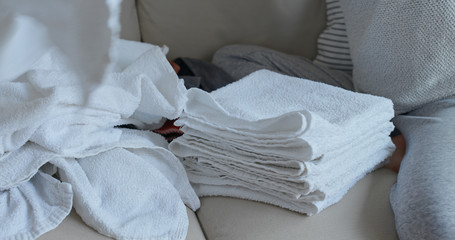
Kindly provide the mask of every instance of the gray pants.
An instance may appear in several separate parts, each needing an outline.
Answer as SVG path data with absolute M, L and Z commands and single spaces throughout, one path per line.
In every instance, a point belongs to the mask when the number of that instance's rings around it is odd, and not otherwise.
M 395 222 L 398 235 L 402 240 L 413 239 L 432 239 L 436 240 L 455 239 L 455 174 L 451 172 L 455 171 L 455 98 L 448 98 L 429 103 L 405 115 L 396 116 L 393 120 L 394 124 L 402 133 L 406 141 L 407 148 L 399 172 L 397 182 L 391 190 L 390 200 L 395 216 Z M 273 50 L 255 46 L 233 45 L 222 48 L 214 55 L 213 62 L 237 79 L 245 76 L 259 69 L 266 69 L 284 74 L 316 81 L 344 88 L 350 90 L 354 90 L 350 76 L 342 72 L 315 65 L 309 60 L 305 58 L 281 53 Z

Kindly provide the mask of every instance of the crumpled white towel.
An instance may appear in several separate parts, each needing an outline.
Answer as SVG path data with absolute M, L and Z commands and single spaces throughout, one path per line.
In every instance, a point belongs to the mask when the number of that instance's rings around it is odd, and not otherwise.
M 83 151 L 89 148 L 105 145 L 116 142 L 120 139 L 121 131 L 113 127 L 120 121 L 120 116 L 109 112 L 89 109 L 82 109 L 78 108 L 72 113 L 54 117 L 41 125 L 34 133 L 29 140 L 63 156 L 70 156 Z
M 0 233 L 1 239 L 35 239 L 39 236 L 48 231 L 55 228 L 69 213 L 72 207 L 73 194 L 71 186 L 67 183 L 63 183 L 49 175 L 40 171 L 30 180 L 10 189 L 0 191 L 0 216 L 2 216 L 2 222 L 0 225 Z
M 78 88 L 78 83 L 65 68 L 61 66 L 62 55 L 58 49 L 53 48 L 34 65 L 28 79 L 36 88 L 41 89 L 57 88 L 60 92 L 61 101 L 67 104 L 81 105 L 85 107 L 101 109 L 121 114 L 124 119 L 134 114 L 139 116 L 138 120 L 148 123 L 156 123 L 157 116 L 174 119 L 181 114 L 186 99 L 186 89 L 183 84 L 183 80 L 178 78 L 164 55 L 167 50 L 155 45 L 118 39 L 114 42 L 114 47 L 117 51 L 117 58 L 114 63 L 113 69 L 118 71 L 108 73 L 102 83 L 98 88 L 91 92 L 89 98 L 85 100 L 83 89 Z M 148 119 L 142 115 L 153 117 Z
M 85 93 L 70 76 L 73 75 L 52 54 L 61 55 L 57 49 L 52 49 L 28 72 L 15 82 L 2 83 L 5 88 L 0 89 L 6 93 L 0 96 L 8 101 L 0 102 L 5 115 L 1 115 L 8 129 L 1 129 L 2 151 L 0 160 L 8 164 L 0 165 L 1 170 L 0 181 L 2 190 L 7 191 L 29 183 L 45 163 L 50 162 L 57 166 L 73 187 L 77 202 L 74 206 L 85 221 L 102 233 L 119 238 L 138 236 L 147 238 L 182 239 L 186 236 L 188 220 L 184 203 L 194 210 L 199 209 L 199 200 L 190 185 L 183 167 L 179 160 L 167 150 L 167 142 L 157 134 L 138 131 L 133 134 L 123 134 L 127 131 L 112 126 L 125 123 L 144 124 L 152 124 L 164 117 L 177 117 L 182 111 L 186 96 L 186 89 L 167 61 L 161 48 L 151 45 L 144 52 L 136 54 L 134 61 L 127 64 L 122 68 L 122 72 L 108 74 L 103 83 L 86 98 Z M 99 164 L 98 168 L 77 168 L 78 164 L 84 162 L 91 164 Z M 95 195 L 88 193 L 93 185 L 106 191 Z M 87 176 L 93 177 L 102 176 L 99 182 L 91 182 L 87 185 Z M 61 221 L 69 212 L 61 212 L 52 219 Z M 119 208 L 128 210 L 134 220 L 129 219 L 125 212 L 116 212 Z M 130 181 L 118 178 L 117 174 L 127 173 Z M 112 161 L 111 157 L 114 153 L 119 155 L 118 161 Z M 19 229 L 11 227 L 8 231 L 18 233 Z M 46 188 L 46 183 L 40 182 L 38 188 Z M 136 204 L 143 195 L 143 204 Z M 41 212 L 40 205 L 36 205 L 36 211 Z M 110 198 L 102 194 L 111 192 Z M 104 202 L 103 208 L 95 204 Z M 144 218 L 134 218 L 134 213 Z M 39 218 L 44 224 L 48 220 Z M 150 224 L 148 228 L 144 229 L 144 224 Z M 135 44 L 128 43 L 133 49 Z M 36 197 L 30 196 L 33 202 Z M 140 168 L 142 175 L 137 173 Z
M 29 139 L 59 153 L 68 155 L 86 149 L 95 143 L 99 145 L 118 140 L 119 132 L 111 128 L 115 125 L 130 123 L 141 126 L 159 123 L 162 118 L 176 118 L 182 112 L 186 97 L 186 90 L 182 81 L 175 73 L 167 61 L 161 48 L 150 44 L 136 43 L 124 40 L 120 40 L 115 43 L 126 51 L 130 50 L 136 53 L 133 57 L 139 57 L 126 65 L 126 60 L 122 61 L 125 66 L 122 71 L 108 74 L 102 85 L 93 91 L 87 100 L 83 90 L 61 63 L 58 59 L 62 59 L 62 54 L 54 48 L 47 52 L 19 82 L 0 83 L 0 109 L 2 113 L 0 119 L 4 126 L 0 131 L 0 153 L 16 150 Z
M 123 129 L 122 140 L 114 147 L 93 149 L 75 159 L 56 159 L 52 162 L 58 167 L 62 181 L 70 183 L 73 187 L 74 195 L 74 207 L 83 220 L 102 234 L 120 239 L 185 239 L 188 223 L 184 202 L 195 211 L 199 206 L 199 200 L 190 185 L 184 169 L 179 160 L 171 153 L 161 146 L 166 146 L 167 142 L 159 135 L 151 132 Z
M 38 171 L 43 165 L 50 161 L 50 159 L 57 157 L 54 153 L 32 142 L 29 142 L 18 150 L 13 152 L 6 153 L 0 156 L 0 191 L 5 191 L 12 188 L 22 184 L 30 180 Z
M 20 219 L 26 225 L 40 227 L 39 231 L 33 230 L 33 234 L 41 234 L 57 226 L 73 206 L 71 202 L 74 190 L 75 202 L 74 206 L 85 222 L 103 234 L 121 239 L 139 237 L 158 239 L 184 239 L 186 235 L 188 220 L 184 203 L 194 211 L 198 209 L 200 205 L 199 199 L 190 185 L 185 171 L 180 161 L 170 152 L 166 149 L 167 141 L 159 135 L 148 131 L 118 129 L 122 133 L 119 141 L 94 147 L 75 154 L 73 158 L 64 158 L 34 143 L 29 142 L 16 151 L 3 155 L 0 159 L 1 164 L 0 179 L 0 206 L 7 206 L 3 211 L 15 215 L 20 210 L 12 207 L 13 203 L 21 207 L 25 204 L 20 200 L 8 200 L 8 195 L 2 195 L 16 193 L 16 189 L 31 185 L 28 189 L 45 189 L 53 194 L 41 201 L 36 195 L 26 195 L 36 203 L 33 208 L 37 215 L 35 223 L 32 216 L 28 217 L 32 220 Z M 53 190 L 61 182 L 49 176 L 45 177 L 45 181 L 33 182 L 43 175 L 39 170 L 48 161 L 58 167 L 66 188 Z M 68 211 L 53 211 L 51 215 L 40 216 L 49 203 L 56 209 L 68 209 Z M 5 233 L 18 235 L 20 230 L 11 225 L 5 225 Z M 25 163 L 19 165 L 17 161 Z M 128 212 L 121 212 L 122 209 Z
M 76 74 L 82 88 L 87 90 L 92 89 L 101 82 L 112 57 L 112 39 L 119 36 L 120 28 L 119 17 L 121 0 L 86 1 L 76 0 L 65 1 L 53 0 L 43 0 L 38 2 L 31 0 L 17 0 L 15 1 L 0 1 L 0 10 L 1 21 L 0 28 L 0 72 L 0 81 L 11 81 L 29 69 L 32 64 L 51 46 L 55 46 L 61 50 L 70 67 Z M 49 9 L 64 9 L 64 11 L 55 11 L 49 12 Z
M 29 83 L 17 82 L 0 82 L 0 110 L 3 114 L 0 114 L 0 121 L 3 125 L 0 129 L 0 154 L 7 152 L 16 150 L 26 142 L 37 128 L 44 122 L 53 111 L 53 107 L 57 104 L 57 95 L 51 90 L 44 92 L 40 92 Z

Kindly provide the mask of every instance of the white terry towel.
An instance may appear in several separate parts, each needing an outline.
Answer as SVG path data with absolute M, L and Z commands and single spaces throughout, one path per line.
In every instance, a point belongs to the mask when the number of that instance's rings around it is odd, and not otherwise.
M 198 156 L 203 153 L 205 157 L 221 157 L 236 158 L 244 162 L 258 163 L 266 165 L 281 167 L 285 168 L 290 171 L 283 173 L 287 176 L 292 176 L 294 171 L 302 172 L 306 170 L 305 164 L 310 164 L 314 159 L 307 160 L 307 152 L 312 150 L 307 143 L 298 140 L 302 139 L 291 139 L 288 143 L 280 144 L 256 144 L 252 138 L 244 141 L 234 140 L 226 138 L 222 135 L 209 135 L 197 130 L 184 126 L 182 129 L 185 134 L 177 140 L 172 142 L 169 147 L 175 154 L 181 157 Z M 344 140 L 344 144 L 333 150 L 323 153 L 324 156 L 334 151 L 339 151 L 341 149 L 351 149 L 354 143 L 360 143 L 374 136 L 373 134 L 381 132 L 387 135 L 393 130 L 393 124 L 390 122 L 386 122 L 381 125 L 364 133 L 363 135 L 356 138 L 346 138 L 350 141 Z
M 47 70 L 53 68 L 55 58 L 61 59 L 59 52 L 53 49 L 36 64 L 36 68 L 27 74 L 28 79 L 33 86 L 41 92 L 53 92 L 55 96 L 55 105 L 47 115 L 34 119 L 40 124 L 38 128 L 33 128 L 34 132 L 32 136 L 28 136 L 30 140 L 58 153 L 68 156 L 97 145 L 109 144 L 110 142 L 119 141 L 120 131 L 111 127 L 127 123 L 133 123 L 140 126 L 159 122 L 163 117 L 170 118 L 175 118 L 182 112 L 184 103 L 186 99 L 186 90 L 182 81 L 177 76 L 168 63 L 161 48 L 148 44 L 120 40 L 116 43 L 125 51 L 136 52 L 132 56 L 128 56 L 120 62 L 124 65 L 121 72 L 108 74 L 103 83 L 91 93 L 87 101 L 77 82 L 72 80 L 67 72 L 58 70 Z M 126 61 L 133 57 L 138 57 L 127 65 Z M 16 122 L 20 123 L 22 118 L 16 118 Z M 61 65 L 55 68 L 62 69 Z
M 29 83 L 17 82 L 0 82 L 0 110 L 3 114 L 0 114 L 0 121 L 2 125 L 0 129 L 0 154 L 16 150 L 26 142 L 34 132 L 49 116 L 53 112 L 53 108 L 57 103 L 57 99 L 54 91 L 40 92 Z
M 42 166 L 48 162 L 53 158 L 57 157 L 54 153 L 34 143 L 29 142 L 16 151 L 3 154 L 0 158 L 0 191 L 4 191 L 12 188 L 22 184 L 30 180 L 38 171 Z
M 266 139 L 300 138 L 307 142 L 310 154 L 305 157 L 308 161 L 319 156 L 323 153 L 342 145 L 348 136 L 359 136 L 364 132 L 380 123 L 390 120 L 393 116 L 392 102 L 384 98 L 352 92 L 324 84 L 311 81 L 283 75 L 265 70 L 260 70 L 234 83 L 210 93 L 191 88 L 188 92 L 188 101 L 185 107 L 183 117 L 176 122 L 177 125 L 185 125 L 210 134 L 222 136 L 229 139 L 247 140 L 251 138 Z
M 122 139 L 115 147 L 93 149 L 74 159 L 68 158 L 64 160 L 58 159 L 52 162 L 58 167 L 62 181 L 72 184 L 74 193 L 74 206 L 77 212 L 86 223 L 104 235 L 120 239 L 185 239 L 188 226 L 188 219 L 184 202 L 195 211 L 199 206 L 199 200 L 190 185 L 184 169 L 179 160 L 171 153 L 161 146 L 166 146 L 167 142 L 159 135 L 149 132 L 123 129 Z
M 212 159 L 198 158 L 197 162 L 189 160 L 184 161 L 185 165 L 200 172 L 201 176 L 208 172 L 212 175 L 216 174 L 221 178 L 225 177 L 248 185 L 283 199 L 308 201 L 321 200 L 325 199 L 327 195 L 332 195 L 345 187 L 343 183 L 352 178 L 370 172 L 375 167 L 379 165 L 387 156 L 376 154 L 375 153 L 393 149 L 393 145 L 389 140 L 387 135 L 383 136 L 377 136 L 351 149 L 339 151 L 336 155 L 327 156 L 323 156 L 320 161 L 335 162 L 334 164 L 329 164 L 321 169 L 319 173 L 311 174 L 307 174 L 297 177 L 274 177 L 264 171 L 248 168 L 241 164 L 234 164 L 216 159 Z
M 120 121 L 120 115 L 98 110 L 76 108 L 73 113 L 57 116 L 48 120 L 39 127 L 30 138 L 31 141 L 40 145 L 62 156 L 70 156 L 85 151 L 86 149 L 109 144 L 117 142 L 120 139 L 121 131 L 113 127 Z
M 379 147 L 386 147 L 390 141 L 389 133 L 394 126 L 390 123 L 386 124 L 391 126 L 380 131 L 374 131 L 366 133 L 363 137 L 349 143 L 338 149 L 323 154 L 323 156 L 312 161 L 302 161 L 298 158 L 276 157 L 271 156 L 261 153 L 262 148 L 257 148 L 256 152 L 244 149 L 239 145 L 234 146 L 229 142 L 223 142 L 222 139 L 208 136 L 204 137 L 202 133 L 193 137 L 188 137 L 188 133 L 185 133 L 180 140 L 170 145 L 170 149 L 177 155 L 181 157 L 197 157 L 201 163 L 202 159 L 207 159 L 209 163 L 226 165 L 240 169 L 242 171 L 247 171 L 270 179 L 283 180 L 297 182 L 310 176 L 320 178 L 324 177 L 323 173 L 329 170 L 334 174 L 344 171 L 344 168 L 359 163 L 353 161 L 353 156 L 361 156 L 368 151 L 371 151 L 372 143 L 376 141 L 383 141 Z
M 44 233 L 58 226 L 69 213 L 72 207 L 72 203 L 73 195 L 71 186 L 67 183 L 63 183 L 47 174 L 40 171 L 29 181 L 24 182 L 17 186 L 6 190 L 0 191 L 0 216 L 2 216 L 2 222 L 0 225 L 0 239 L 35 239 Z
M 94 1 L 74 0 L 69 1 L 49 0 L 36 1 L 30 0 L 18 0 L 14 1 L 0 1 L 0 16 L 2 16 L 0 27 L 0 54 L 0 81 L 12 81 L 23 73 L 51 46 L 56 46 L 61 51 L 80 81 L 80 86 L 87 90 L 96 87 L 101 81 L 109 64 L 111 57 L 112 39 L 119 35 L 120 29 L 119 17 L 121 0 Z M 48 11 L 51 9 L 64 9 L 64 11 Z
M 268 203 L 274 205 L 311 216 L 318 213 L 327 207 L 338 202 L 355 183 L 371 171 L 377 167 L 372 165 L 379 158 L 386 158 L 390 153 L 390 148 L 387 147 L 374 152 L 371 156 L 365 156 L 363 159 L 371 164 L 363 164 L 354 169 L 356 171 L 349 172 L 335 180 L 333 190 L 329 194 L 325 194 L 322 199 L 319 192 L 307 195 L 302 195 L 300 198 L 291 200 L 273 191 L 267 191 L 254 185 L 250 182 L 236 180 L 231 178 L 226 174 L 222 176 L 217 172 L 204 170 L 201 172 L 201 167 L 193 168 L 188 168 L 188 175 L 194 189 L 199 197 L 210 196 L 223 196 L 234 197 L 262 202 Z M 376 159 L 370 162 L 370 157 Z
M 166 49 L 150 44 L 117 39 L 114 46 L 117 50 L 117 58 L 113 68 L 115 71 L 108 74 L 99 87 L 90 93 L 89 99 L 85 99 L 82 89 L 78 88 L 78 81 L 74 80 L 66 67 L 61 65 L 62 55 L 56 48 L 52 49 L 39 60 L 33 67 L 28 79 L 36 88 L 45 90 L 51 88 L 60 89 L 59 100 L 67 104 L 81 105 L 85 107 L 100 109 L 122 114 L 123 119 L 129 117 L 133 114 L 140 115 L 154 115 L 173 119 L 180 115 L 187 98 L 183 80 L 179 79 L 165 57 Z M 145 122 L 155 121 L 155 119 L 142 119 L 138 119 Z

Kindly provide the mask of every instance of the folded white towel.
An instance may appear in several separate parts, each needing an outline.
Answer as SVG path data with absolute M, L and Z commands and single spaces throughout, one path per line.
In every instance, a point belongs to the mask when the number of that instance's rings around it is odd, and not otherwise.
M 6 190 L 0 191 L 0 215 L 2 219 L 0 226 L 0 239 L 34 239 L 46 232 L 58 226 L 69 213 L 72 207 L 72 201 L 73 197 L 71 185 L 62 182 L 42 172 L 38 172 L 30 181 L 24 182 L 16 187 Z
M 311 174 L 307 174 L 297 177 L 274 177 L 266 172 L 255 169 L 248 168 L 241 164 L 233 164 L 222 160 L 199 158 L 197 161 L 185 160 L 184 164 L 190 168 L 199 171 L 198 175 L 204 175 L 210 172 L 210 175 L 217 175 L 221 178 L 226 178 L 234 180 L 276 196 L 283 199 L 294 200 L 312 201 L 325 199 L 327 195 L 331 196 L 344 187 L 345 183 L 354 177 L 365 174 L 381 163 L 389 156 L 374 154 L 383 151 L 387 149 L 389 153 L 393 146 L 386 134 L 385 136 L 377 136 L 369 141 L 365 141 L 357 147 L 347 150 L 339 151 L 338 154 L 326 157 L 333 159 L 324 159 L 325 156 L 319 161 L 336 162 L 320 169 L 320 173 Z
M 171 143 L 169 147 L 176 155 L 181 157 L 198 156 L 202 153 L 207 154 L 201 156 L 212 156 L 234 158 L 248 162 L 260 162 L 262 164 L 285 167 L 292 171 L 296 169 L 305 170 L 303 162 L 311 161 L 320 157 L 310 158 L 309 153 L 313 152 L 309 145 L 300 138 L 293 139 L 289 138 L 287 143 L 256 143 L 252 137 L 243 141 L 230 139 L 223 135 L 208 134 L 185 126 L 181 129 L 186 133 L 184 135 Z M 325 155 L 331 152 L 343 149 L 350 149 L 356 143 L 367 140 L 375 134 L 381 132 L 387 135 L 393 130 L 393 124 L 390 122 L 385 122 L 380 125 L 356 137 L 348 136 L 340 143 L 338 148 L 322 153 Z M 286 172 L 286 175 L 292 175 L 292 172 Z
M 264 178 L 263 182 L 272 181 L 279 182 L 283 181 L 298 182 L 307 182 L 311 184 L 315 182 L 322 183 L 325 178 L 334 176 L 340 173 L 345 172 L 347 167 L 360 165 L 362 157 L 379 148 L 384 148 L 391 144 L 390 139 L 388 135 L 390 131 L 382 131 L 369 134 L 336 150 L 326 153 L 321 157 L 312 161 L 302 162 L 297 160 L 290 160 L 296 165 L 300 163 L 298 168 L 287 167 L 286 164 L 290 162 L 287 158 L 279 158 L 273 159 L 257 154 L 244 151 L 239 148 L 233 148 L 229 143 L 202 141 L 188 141 L 188 145 L 180 146 L 181 143 L 187 141 L 181 141 L 171 149 L 181 157 L 196 157 L 201 164 L 210 164 L 219 168 L 233 168 L 241 172 L 254 174 L 257 178 Z M 302 185 L 294 189 L 307 188 Z M 331 171 L 330 175 L 324 174 Z
M 171 153 L 163 147 L 167 144 L 161 136 L 150 132 L 123 129 L 122 139 L 114 146 L 94 148 L 77 158 L 56 159 L 52 161 L 58 168 L 62 181 L 71 183 L 74 193 L 74 207 L 84 221 L 102 234 L 121 239 L 185 239 L 188 223 L 184 202 L 195 211 L 199 206 L 199 200 L 189 184 L 185 171 L 179 160 Z
M 394 129 L 390 120 L 394 115 L 392 102 L 388 99 L 348 91 L 335 87 L 302 79 L 286 76 L 265 70 L 261 70 L 227 86 L 210 93 L 195 89 L 188 90 L 188 101 L 181 117 L 176 122 L 186 134 L 170 143 L 169 149 L 178 156 L 182 157 L 190 179 L 200 196 L 217 195 L 239 197 L 267 202 L 312 215 L 338 201 L 350 187 L 362 177 L 376 168 L 390 155 L 394 147 L 388 135 Z
M 348 175 L 339 178 L 338 189 L 334 189 L 331 193 L 321 198 L 321 193 L 315 192 L 311 194 L 301 196 L 299 199 L 292 200 L 285 198 L 280 194 L 278 195 L 272 191 L 266 191 L 248 182 L 243 182 L 231 179 L 226 175 L 220 176 L 219 174 L 207 172 L 199 173 L 200 167 L 196 169 L 188 168 L 188 175 L 194 189 L 199 197 L 210 196 L 223 196 L 234 197 L 268 203 L 274 205 L 311 216 L 318 213 L 327 207 L 338 202 L 355 183 L 371 171 L 377 167 L 375 166 L 359 165 L 353 173 L 345 173 Z M 390 148 L 384 148 L 374 153 L 373 155 L 364 157 L 365 161 L 369 161 L 372 158 L 376 158 L 380 157 L 385 158 L 390 154 Z
M 374 120 L 372 116 L 379 117 L 378 109 L 386 111 L 382 114 L 390 114 L 391 101 L 387 99 L 370 95 L 352 92 L 336 87 L 312 81 L 288 76 L 265 70 L 259 70 L 242 79 L 210 93 L 210 94 L 197 89 L 191 89 L 188 94 L 189 100 L 185 108 L 185 112 L 190 115 L 202 118 L 208 122 L 227 127 L 251 130 L 259 129 L 263 125 L 249 126 L 238 125 L 242 123 L 276 118 L 283 115 L 304 110 L 302 114 L 306 112 L 314 113 L 331 124 L 342 127 L 351 127 L 370 117 Z M 297 128 L 293 128 L 292 133 L 300 130 L 301 124 L 297 122 Z M 292 128 L 285 125 L 281 128 Z
M 387 99 L 369 95 L 351 92 L 335 87 L 302 79 L 286 76 L 266 70 L 260 70 L 234 83 L 210 93 L 191 88 L 188 92 L 188 99 L 183 116 L 177 121 L 175 125 L 184 125 L 210 134 L 222 136 L 228 139 L 247 141 L 252 138 L 269 143 L 271 138 L 281 142 L 285 138 L 300 138 L 307 143 L 307 149 L 295 154 L 307 160 L 313 159 L 358 137 L 369 129 L 390 120 L 393 116 L 392 102 Z M 268 98 L 263 98 L 265 93 Z

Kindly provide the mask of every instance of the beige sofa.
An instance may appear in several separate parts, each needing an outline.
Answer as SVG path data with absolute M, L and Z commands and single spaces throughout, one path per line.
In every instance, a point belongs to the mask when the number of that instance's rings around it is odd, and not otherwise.
M 316 39 L 325 26 L 325 0 L 189 0 L 185 1 L 171 0 L 124 0 L 122 14 L 122 28 L 121 37 L 127 39 L 167 45 L 170 49 L 168 56 L 171 59 L 182 56 L 209 60 L 216 49 L 226 44 L 239 43 L 257 44 L 286 52 L 313 58 L 316 53 Z M 309 217 L 270 205 L 245 200 L 222 197 L 207 197 L 201 199 L 201 208 L 195 212 L 188 210 L 189 226 L 187 238 L 191 240 L 208 239 L 230 240 L 239 239 L 282 239 L 309 239 L 390 240 L 397 239 L 393 215 L 388 198 L 390 189 L 396 179 L 396 174 L 386 169 L 379 169 L 359 181 L 345 196 L 341 201 L 314 216 Z M 83 223 L 74 210 L 56 229 L 41 236 L 40 240 L 57 239 L 108 239 Z

